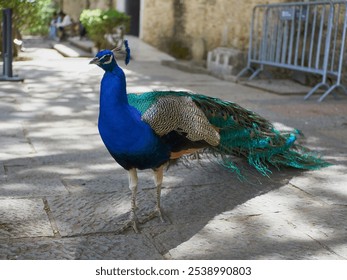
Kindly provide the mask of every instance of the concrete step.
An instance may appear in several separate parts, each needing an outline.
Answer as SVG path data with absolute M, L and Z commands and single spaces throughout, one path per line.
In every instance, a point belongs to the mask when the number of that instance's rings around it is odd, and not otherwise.
M 69 42 L 67 42 L 63 41 L 65 42 L 60 42 L 52 43 L 52 48 L 54 49 L 66 57 L 90 57 L 92 56 L 91 52 L 87 52 L 78 47 L 74 46 Z
M 286 79 L 257 79 L 249 81 L 248 80 L 241 82 L 242 84 L 269 92 L 270 92 L 282 95 L 306 95 L 311 89 L 311 87 L 302 85 L 294 81 Z M 317 91 L 320 92 L 322 91 Z
M 176 60 L 162 60 L 161 63 L 162 65 L 182 71 L 190 73 L 201 74 L 209 74 L 209 71 L 202 65 L 197 64 L 192 61 Z
M 67 39 L 69 43 L 75 47 L 76 47 L 88 53 L 92 54 L 93 52 L 94 43 L 91 41 L 87 39 L 82 38 L 81 40 L 80 37 L 72 37 Z

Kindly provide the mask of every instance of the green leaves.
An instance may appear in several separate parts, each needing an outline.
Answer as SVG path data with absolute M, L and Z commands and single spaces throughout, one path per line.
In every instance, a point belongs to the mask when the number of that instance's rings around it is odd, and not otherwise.
M 0 0 L 0 9 L 11 8 L 13 12 L 13 20 L 14 28 L 23 33 L 35 35 L 44 35 L 48 33 L 48 27 L 54 10 L 54 6 L 51 0 Z M 2 16 L 2 12 L 0 16 Z
M 99 49 L 113 48 L 114 47 L 111 42 L 105 38 L 105 35 L 110 34 L 116 34 L 119 27 L 123 27 L 124 31 L 129 28 L 130 20 L 129 16 L 116 10 L 112 9 L 105 11 L 98 9 L 94 9 L 92 10 L 83 10 L 80 16 L 80 20 L 83 26 L 86 28 L 89 38 L 94 41 L 95 45 Z

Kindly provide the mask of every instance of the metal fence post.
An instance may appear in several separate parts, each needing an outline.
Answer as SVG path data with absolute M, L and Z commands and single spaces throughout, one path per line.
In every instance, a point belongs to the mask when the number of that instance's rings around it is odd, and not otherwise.
M 12 27 L 12 10 L 10 9 L 3 9 L 2 38 L 2 47 L 3 69 L 3 74 L 4 75 L 0 76 L 0 81 L 23 81 L 23 78 L 18 77 L 13 75 L 12 66 L 13 56 Z

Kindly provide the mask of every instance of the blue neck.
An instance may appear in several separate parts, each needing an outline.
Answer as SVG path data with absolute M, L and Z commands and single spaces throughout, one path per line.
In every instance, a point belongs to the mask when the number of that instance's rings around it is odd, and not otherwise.
M 100 106 L 110 108 L 113 112 L 112 108 L 120 106 L 128 105 L 127 93 L 126 88 L 126 80 L 125 75 L 122 69 L 117 65 L 115 66 L 112 71 L 105 71 L 101 84 L 101 87 Z M 99 109 L 104 109 L 103 107 Z

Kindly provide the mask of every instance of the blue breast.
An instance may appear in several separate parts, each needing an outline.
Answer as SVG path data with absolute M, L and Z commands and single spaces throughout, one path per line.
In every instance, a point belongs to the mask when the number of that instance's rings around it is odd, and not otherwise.
M 98 126 L 101 137 L 108 150 L 115 160 L 125 169 L 136 168 L 140 169 L 155 168 L 169 160 L 170 154 L 170 147 L 159 138 L 153 131 L 149 125 L 141 120 L 141 116 L 139 111 L 128 104 L 125 87 L 125 80 L 123 72 L 115 71 L 114 73 L 106 72 L 101 83 L 100 108 Z

